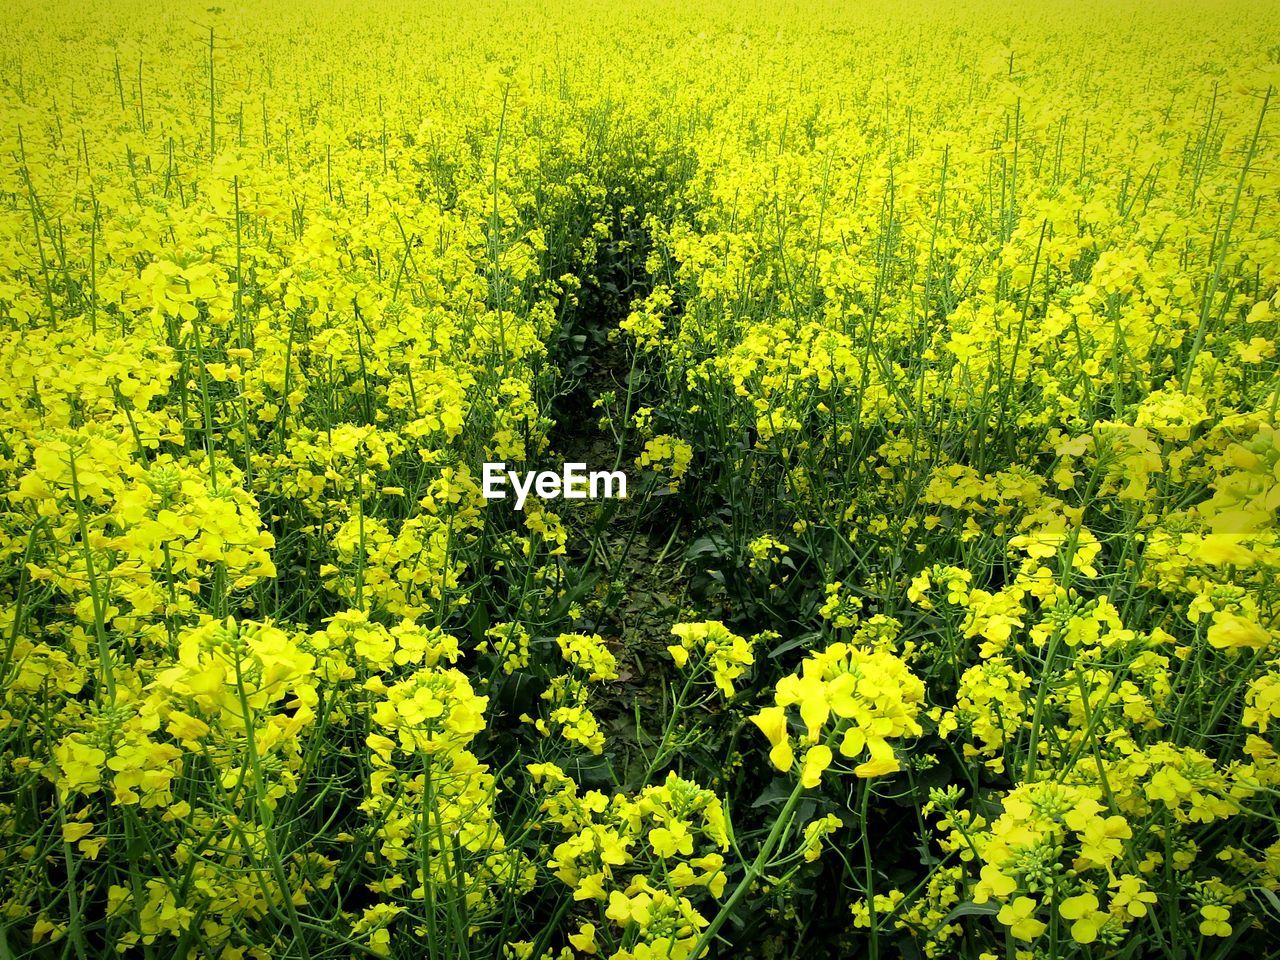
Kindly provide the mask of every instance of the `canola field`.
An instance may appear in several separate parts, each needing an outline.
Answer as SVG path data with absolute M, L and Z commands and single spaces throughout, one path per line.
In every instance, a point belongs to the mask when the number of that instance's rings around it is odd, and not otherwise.
M 1280 11 L 1263 0 L 902 3 L 447 0 L 13 3 L 0 20 L 0 958 L 691 960 L 698 958 L 1273 958 L 1280 953 Z M 485 498 L 484 464 L 526 472 L 574 462 L 627 476 L 626 499 Z

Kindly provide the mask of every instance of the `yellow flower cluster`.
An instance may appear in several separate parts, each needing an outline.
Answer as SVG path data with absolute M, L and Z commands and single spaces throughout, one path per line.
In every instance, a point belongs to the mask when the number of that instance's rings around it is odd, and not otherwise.
M 795 763 L 797 747 L 802 751 L 800 778 L 805 788 L 815 788 L 834 761 L 833 746 L 843 758 L 854 761 L 866 753 L 868 757 L 851 771 L 860 778 L 877 777 L 901 769 L 889 739 L 919 735 L 923 731 L 917 719 L 924 696 L 924 685 L 901 660 L 883 651 L 862 649 L 838 643 L 805 658 L 800 672 L 780 679 L 774 695 L 775 705 L 763 708 L 751 719 L 771 743 L 770 761 L 785 773 Z M 803 729 L 794 736 L 790 732 L 789 707 L 795 706 Z
M 503 0 L 500 4 L 256 0 L 216 7 L 109 0 L 59 9 L 18 1 L 0 11 L 0 561 L 0 954 L 246 960 L 360 955 L 693 960 L 736 953 L 995 957 L 1280 955 L 1280 120 L 1279 9 L 1260 0 L 1226 0 L 1211 11 L 1131 0 L 949 6 Z M 625 501 L 487 501 L 483 464 L 535 470 L 581 457 L 639 473 Z
M 708 670 L 721 694 L 728 699 L 734 696 L 734 685 L 754 664 L 754 655 L 751 642 L 733 633 L 720 621 L 706 621 L 697 623 L 681 623 L 672 627 L 671 632 L 681 642 L 668 645 L 667 650 L 677 667 L 693 674 Z
M 688 958 L 707 920 L 695 905 L 694 898 L 714 900 L 722 896 L 727 880 L 724 855 L 731 845 L 721 798 L 672 772 L 661 785 L 647 787 L 633 798 L 619 794 L 609 799 L 595 791 L 579 798 L 576 784 L 553 764 L 531 767 L 538 786 L 542 809 L 570 836 L 556 846 L 549 862 L 558 878 L 573 889 L 573 899 L 595 919 L 581 922 L 572 941 L 577 949 L 590 955 L 600 951 L 616 960 L 657 960 L 664 957 Z

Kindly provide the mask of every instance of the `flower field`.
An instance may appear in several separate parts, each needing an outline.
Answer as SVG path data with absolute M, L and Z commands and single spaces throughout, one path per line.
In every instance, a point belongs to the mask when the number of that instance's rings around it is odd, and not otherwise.
M 0 19 L 0 958 L 683 960 L 702 958 L 1280 958 L 1280 9 L 1261 0 L 906 3 L 461 0 L 201 4 L 14 0 Z M 486 463 L 525 472 L 571 464 L 627 476 L 626 498 L 487 498 Z

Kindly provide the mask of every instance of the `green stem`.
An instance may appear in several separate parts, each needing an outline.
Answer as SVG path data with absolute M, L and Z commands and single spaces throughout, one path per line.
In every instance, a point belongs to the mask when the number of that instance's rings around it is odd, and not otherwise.
M 780 839 L 788 829 L 796 807 L 804 792 L 803 781 L 797 780 L 794 788 L 755 859 L 688 955 L 691 960 L 698 960 L 722 927 L 768 865 L 771 857 Z

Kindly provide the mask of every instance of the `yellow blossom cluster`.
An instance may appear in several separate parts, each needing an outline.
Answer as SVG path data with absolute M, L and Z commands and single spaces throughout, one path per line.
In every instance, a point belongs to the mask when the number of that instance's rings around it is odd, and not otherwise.
M 0 11 L 0 956 L 251 960 L 326 957 L 696 960 L 723 956 L 1092 957 L 1280 956 L 1280 9 L 1261 0 L 905 3 L 496 0 L 495 4 L 260 0 L 195 9 L 165 0 L 61 4 L 13 0 Z M 580 461 L 634 474 L 626 499 L 486 499 L 486 463 L 527 471 Z

